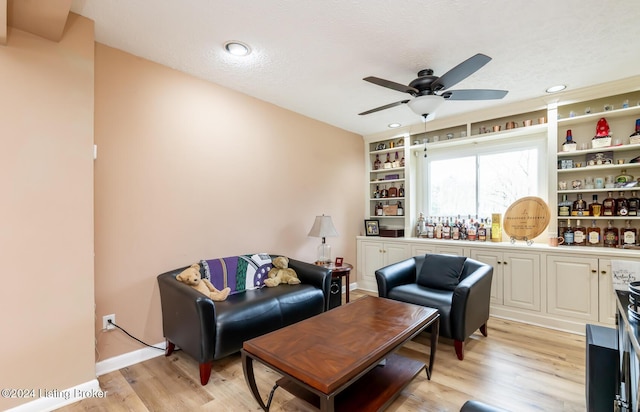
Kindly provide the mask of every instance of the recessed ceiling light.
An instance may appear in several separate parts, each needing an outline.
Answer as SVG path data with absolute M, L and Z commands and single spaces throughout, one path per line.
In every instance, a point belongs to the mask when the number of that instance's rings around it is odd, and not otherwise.
M 565 89 L 566 89 L 566 85 L 558 85 L 547 88 L 546 91 L 548 93 L 553 93 L 561 91 Z
M 251 53 L 251 48 L 246 44 L 242 42 L 238 41 L 229 41 L 224 44 L 224 49 L 229 53 L 236 56 L 245 56 Z
M 388 127 L 391 128 L 397 128 L 401 126 L 401 124 L 399 123 L 392 123 L 388 124 Z

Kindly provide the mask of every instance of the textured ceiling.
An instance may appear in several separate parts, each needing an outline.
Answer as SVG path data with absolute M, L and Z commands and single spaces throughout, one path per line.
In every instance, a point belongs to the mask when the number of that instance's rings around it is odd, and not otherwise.
M 572 90 L 640 74 L 640 0 L 549 0 L 527 1 L 501 0 L 113 0 L 74 0 L 71 10 L 95 21 L 96 38 L 99 42 L 213 82 L 350 131 L 365 135 L 385 131 L 389 123 L 398 122 L 404 125 L 420 123 L 420 118 L 404 105 L 366 116 L 357 116 L 360 112 L 411 96 L 362 81 L 364 76 L 375 76 L 405 84 L 413 80 L 420 69 L 431 68 L 440 76 L 459 63 L 477 53 L 484 53 L 494 58 L 487 65 L 451 89 L 488 88 L 509 90 L 507 97 L 498 101 L 446 101 L 438 111 L 438 118 L 544 96 L 546 87 L 563 82 Z M 222 44 L 231 38 L 251 44 L 253 51 L 248 57 L 238 58 L 223 53 Z

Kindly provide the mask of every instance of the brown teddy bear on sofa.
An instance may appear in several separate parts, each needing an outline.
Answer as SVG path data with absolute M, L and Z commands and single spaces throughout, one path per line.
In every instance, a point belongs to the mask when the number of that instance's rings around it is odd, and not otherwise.
M 273 259 L 272 263 L 273 267 L 268 273 L 268 278 L 264 282 L 265 285 L 269 287 L 275 287 L 282 283 L 291 285 L 300 284 L 301 282 L 297 276 L 296 272 L 292 269 L 288 267 L 289 259 L 281 256 Z
M 202 279 L 200 275 L 200 264 L 193 264 L 176 276 L 176 280 L 177 280 L 190 286 L 197 290 L 201 293 L 209 297 L 214 301 L 224 301 L 228 296 L 231 288 L 227 287 L 222 290 L 215 288 L 208 279 Z

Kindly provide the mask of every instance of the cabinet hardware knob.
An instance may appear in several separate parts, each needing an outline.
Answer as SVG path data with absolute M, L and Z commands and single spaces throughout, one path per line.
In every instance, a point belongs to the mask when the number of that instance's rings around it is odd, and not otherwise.
M 601 274 L 606 275 L 607 273 L 607 271 L 606 270 L 602 270 L 601 273 Z
M 501 261 L 497 261 L 497 264 L 502 264 L 502 262 Z
M 596 273 L 598 272 L 594 269 L 592 269 L 591 271 L 592 273 Z
M 506 265 L 509 263 L 507 262 L 501 262 L 505 265 Z

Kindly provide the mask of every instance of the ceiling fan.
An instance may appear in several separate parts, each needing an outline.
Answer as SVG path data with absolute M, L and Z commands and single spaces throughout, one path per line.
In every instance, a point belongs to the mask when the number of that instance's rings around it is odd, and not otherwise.
M 384 87 L 412 95 L 414 99 L 408 99 L 392 103 L 363 112 L 358 115 L 365 115 L 397 106 L 407 104 L 417 114 L 422 116 L 426 119 L 429 114 L 432 119 L 437 108 L 446 100 L 489 100 L 502 98 L 509 92 L 504 90 L 476 89 L 446 90 L 463 80 L 478 70 L 490 61 L 490 57 L 479 53 L 462 62 L 441 76 L 433 76 L 433 69 L 425 69 L 418 72 L 418 77 L 406 85 L 372 76 L 366 77 L 362 80 Z

